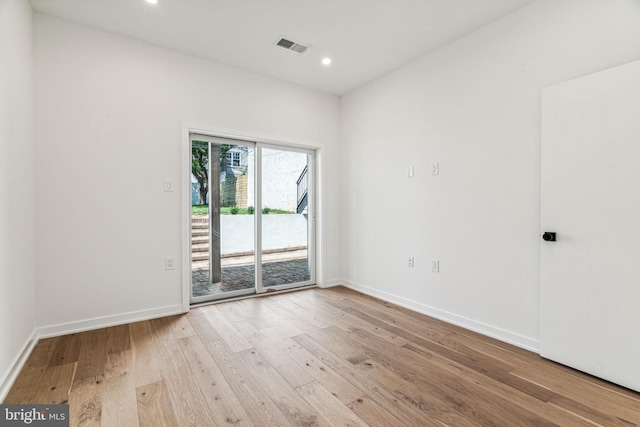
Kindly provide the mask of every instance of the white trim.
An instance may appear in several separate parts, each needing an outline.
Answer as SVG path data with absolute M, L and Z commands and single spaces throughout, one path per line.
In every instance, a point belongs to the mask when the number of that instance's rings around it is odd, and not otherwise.
M 233 145 L 253 147 L 255 144 L 254 142 L 242 139 L 231 138 L 223 137 L 219 137 L 214 135 L 195 133 L 197 132 L 190 131 L 190 142 L 197 141 L 207 142 L 211 144 L 225 145 Z
M 257 144 L 255 148 L 254 163 L 254 168 L 255 172 L 254 179 L 254 199 L 255 203 L 254 218 L 254 257 L 255 275 L 254 282 L 256 294 L 261 294 L 265 292 L 262 282 L 262 232 L 262 214 L 263 202 L 262 198 L 263 194 L 262 163 L 263 159 L 262 154 L 262 144 Z
M 318 285 L 319 288 L 323 288 L 324 289 L 342 285 L 346 287 L 348 287 L 344 284 L 347 282 L 343 279 L 332 279 Z
M 265 137 L 249 136 L 245 135 L 240 131 L 232 129 L 225 129 L 215 125 L 208 125 L 204 126 L 187 122 L 183 122 L 183 129 L 187 129 L 188 133 L 197 134 L 200 136 L 209 136 L 213 138 L 220 138 L 243 142 L 256 143 L 261 143 L 267 145 L 273 145 L 277 147 L 285 147 L 291 149 L 312 150 L 316 150 L 322 147 L 307 144 L 288 141 L 277 137 Z M 230 142 L 233 144 L 238 144 L 238 142 Z
M 64 323 L 38 328 L 38 338 L 44 338 L 63 335 L 80 332 L 142 321 L 184 313 L 182 304 L 175 305 L 138 311 L 107 316 L 98 317 L 74 322 Z
M 16 356 L 2 379 L 0 383 L 0 404 L 6 398 L 10 390 L 33 350 L 38 341 L 38 330 L 34 329 L 22 347 L 21 351 Z
M 316 194 L 317 190 L 316 183 L 316 160 L 317 152 L 314 150 L 307 154 L 307 180 L 307 205 L 308 217 L 311 217 L 308 226 L 308 230 L 307 253 L 310 271 L 310 280 L 314 283 L 318 283 L 317 266 L 317 226 L 316 222 L 317 218 L 317 199 Z
M 217 143 L 213 143 L 209 139 L 207 146 L 207 175 L 208 179 L 207 188 L 207 194 L 205 197 L 205 204 L 208 198 L 208 225 L 207 229 L 209 246 L 208 255 L 209 271 L 208 273 L 209 279 L 213 278 L 215 269 L 214 262 L 214 251 L 215 247 L 213 243 L 214 227 L 213 221 L 215 209 L 212 209 L 212 194 L 211 188 L 213 182 L 216 186 L 218 191 L 220 191 L 220 169 L 215 179 L 212 173 L 213 165 L 212 160 L 219 164 L 221 148 Z M 191 282 L 191 303 L 193 303 L 195 298 L 193 292 L 193 282 Z M 213 159 L 213 145 L 216 145 L 217 159 Z M 190 134 L 191 147 L 193 148 L 194 134 Z M 193 281 L 193 260 L 192 258 L 190 268 Z M 193 233 L 193 221 L 189 237 L 192 239 Z M 221 238 L 220 228 L 218 228 L 218 238 Z M 217 209 L 219 204 L 213 204 Z M 193 249 L 191 245 L 191 252 L 193 257 Z M 218 212 L 218 217 L 220 216 L 220 212 Z M 192 222 L 193 220 L 193 212 L 192 214 Z
M 315 279 L 315 285 L 321 285 L 325 276 L 325 270 L 324 230 L 323 226 L 324 200 L 322 180 L 324 164 L 322 160 L 323 149 L 318 146 L 290 142 L 283 139 L 273 139 L 244 135 L 239 131 L 218 126 L 196 124 L 188 122 L 182 122 L 182 175 L 183 179 L 182 234 L 182 278 L 183 294 L 182 305 L 184 313 L 188 312 L 192 303 L 199 305 L 198 301 L 192 301 L 191 294 L 191 245 L 191 220 L 190 216 L 191 204 L 191 141 L 194 134 L 212 141 L 230 140 L 232 144 L 251 146 L 255 143 L 255 173 L 256 209 L 255 214 L 256 230 L 261 223 L 260 195 L 257 180 L 261 170 L 261 161 L 258 151 L 261 147 L 299 152 L 311 155 L 314 163 L 311 168 L 314 193 L 314 202 L 313 210 L 317 220 L 313 225 L 313 240 L 308 242 L 309 254 L 313 253 L 312 279 Z M 257 295 L 263 295 L 267 292 L 263 289 L 256 289 Z M 257 245 L 255 251 L 257 258 L 261 256 Z M 256 268 L 256 276 L 261 275 L 261 268 Z M 256 284 L 261 282 L 261 277 L 256 277 Z M 260 259 L 255 261 L 257 266 L 262 264 Z M 301 288 L 310 287 L 303 284 Z M 228 300 L 224 298 L 219 301 Z
M 315 278 L 316 284 L 320 287 L 325 287 L 326 273 L 326 251 L 325 238 L 324 215 L 325 209 L 324 178 L 324 150 L 319 148 L 315 150 L 314 162 L 315 161 L 314 187 L 316 203 L 314 211 L 316 217 L 315 226 Z
M 256 206 L 261 206 L 256 211 L 256 247 L 261 249 L 256 251 L 256 265 L 262 266 L 262 197 L 263 193 L 262 166 L 262 149 L 274 150 L 284 152 L 292 152 L 307 155 L 308 193 L 308 213 L 311 219 L 308 221 L 307 232 L 307 259 L 310 260 L 309 266 L 310 278 L 308 281 L 264 287 L 262 283 L 262 268 L 257 268 L 256 272 L 257 294 L 267 293 L 267 289 L 271 289 L 282 290 L 308 286 L 312 284 L 317 286 L 317 266 L 316 219 L 316 171 L 315 164 L 318 150 L 299 148 L 282 145 L 262 143 L 258 143 L 256 150 L 256 192 L 255 196 L 256 200 Z
M 539 340 L 528 337 L 483 323 L 420 303 L 386 292 L 377 290 L 367 286 L 348 280 L 344 280 L 343 285 L 349 288 L 380 299 L 435 318 L 496 339 L 539 354 Z
M 285 151 L 298 153 L 310 155 L 314 156 L 316 150 L 312 148 L 305 148 L 298 146 L 291 146 L 287 144 L 275 142 L 261 142 L 259 143 L 261 147 L 271 150 Z
M 182 261 L 181 265 L 182 271 L 182 312 L 186 314 L 190 309 L 191 283 L 192 278 L 191 267 L 191 188 L 191 143 L 189 127 L 186 123 L 182 123 L 182 160 L 181 164 L 182 172 L 182 225 L 181 229 L 182 253 Z

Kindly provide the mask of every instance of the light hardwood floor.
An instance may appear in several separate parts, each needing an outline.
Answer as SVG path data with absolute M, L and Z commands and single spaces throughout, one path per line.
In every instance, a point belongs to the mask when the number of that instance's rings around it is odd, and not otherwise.
M 311 289 L 195 308 L 189 314 L 40 340 L 4 403 L 69 403 L 72 426 L 374 426 L 640 426 L 640 394 L 572 370 L 515 347 L 343 288 Z

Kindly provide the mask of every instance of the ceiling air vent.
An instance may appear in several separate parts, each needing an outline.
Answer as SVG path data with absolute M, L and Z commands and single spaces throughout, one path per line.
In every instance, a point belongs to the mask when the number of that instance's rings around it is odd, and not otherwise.
M 276 43 L 276 46 L 282 47 L 283 48 L 300 54 L 305 52 L 308 48 L 309 47 L 289 40 L 284 38 L 280 38 Z

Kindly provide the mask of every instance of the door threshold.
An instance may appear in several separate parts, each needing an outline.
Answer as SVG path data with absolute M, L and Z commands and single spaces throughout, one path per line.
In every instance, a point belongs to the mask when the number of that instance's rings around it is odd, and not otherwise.
M 317 287 L 316 283 L 309 285 L 305 285 L 300 287 L 280 290 L 272 290 L 268 291 L 258 294 L 252 294 L 239 296 L 235 297 L 223 298 L 215 300 L 199 302 L 190 305 L 190 309 L 196 308 L 204 306 L 233 301 L 266 296 L 274 295 L 303 290 Z

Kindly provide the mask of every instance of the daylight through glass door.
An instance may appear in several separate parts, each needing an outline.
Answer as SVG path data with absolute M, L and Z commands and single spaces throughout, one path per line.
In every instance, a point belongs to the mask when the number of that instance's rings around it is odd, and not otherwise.
M 208 137 L 203 141 L 192 139 L 192 303 L 254 293 L 256 285 L 255 274 L 254 192 L 255 172 L 254 160 L 255 156 L 255 147 L 248 145 L 234 144 L 229 140 Z
M 194 303 L 315 284 L 313 240 L 314 233 L 313 152 L 211 136 L 192 134 L 191 237 L 192 259 L 191 302 Z
M 261 269 L 262 287 L 282 289 L 294 285 L 311 283 L 313 266 L 310 252 L 314 217 L 313 212 L 313 196 L 310 190 L 311 162 L 312 156 L 306 152 L 299 152 L 279 148 L 265 147 L 260 149 L 262 154 L 261 177 L 261 210 L 262 214 L 261 235 Z

